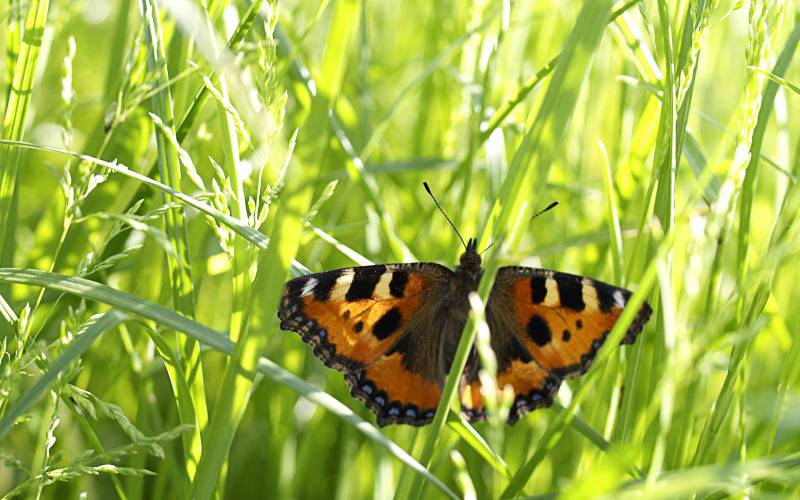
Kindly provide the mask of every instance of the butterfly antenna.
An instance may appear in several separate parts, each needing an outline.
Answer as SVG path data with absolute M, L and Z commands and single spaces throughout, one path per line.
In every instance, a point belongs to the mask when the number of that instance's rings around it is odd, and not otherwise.
M 430 196 L 433 200 L 437 207 L 441 212 L 449 223 L 456 233 L 465 249 L 468 248 L 466 244 L 458 230 L 452 221 L 445 212 L 436 199 L 432 193 L 427 182 L 423 180 L 423 185 L 425 189 Z
M 481 251 L 479 255 L 481 255 L 481 256 L 492 247 L 495 243 L 495 241 L 493 241 L 482 251 Z
M 554 201 L 551 203 L 545 208 L 534 215 L 529 219 L 531 221 L 546 212 L 556 207 L 559 203 L 558 201 Z

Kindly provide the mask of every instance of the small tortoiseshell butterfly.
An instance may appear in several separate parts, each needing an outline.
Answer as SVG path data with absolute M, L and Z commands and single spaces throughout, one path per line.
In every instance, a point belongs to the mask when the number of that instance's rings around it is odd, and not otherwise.
M 344 268 L 295 278 L 286 283 L 278 313 L 281 329 L 297 331 L 326 365 L 343 372 L 352 394 L 376 414 L 378 425 L 402 423 L 420 426 L 431 422 L 469 312 L 468 293 L 477 290 L 483 270 L 476 240 L 470 239 L 455 271 L 435 263 L 403 263 Z M 632 292 L 593 279 L 549 270 L 514 266 L 499 268 L 486 308 L 486 318 L 491 334 L 491 346 L 497 355 L 497 386 L 512 386 L 515 396 L 508 419 L 511 425 L 530 410 L 550 406 L 563 378 L 585 373 L 624 308 Z M 473 348 L 460 383 L 461 412 L 472 422 L 486 418 L 478 374 L 480 362 Z M 632 344 L 653 311 L 645 302 L 620 343 Z

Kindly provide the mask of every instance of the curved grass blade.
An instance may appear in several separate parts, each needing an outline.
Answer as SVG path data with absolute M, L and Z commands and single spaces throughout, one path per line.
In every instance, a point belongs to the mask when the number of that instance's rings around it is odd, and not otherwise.
M 780 76 L 777 75 L 772 72 L 756 67 L 752 66 L 748 66 L 748 68 L 762 74 L 774 82 L 786 88 L 799 95 L 800 95 L 800 87 L 797 86 L 789 82 Z
M 179 331 L 220 352 L 230 355 L 234 352 L 235 346 L 225 335 L 195 321 L 189 319 L 159 305 L 129 294 L 89 280 L 29 269 L 0 268 L 0 282 L 39 286 L 77 296 L 89 300 L 101 302 L 129 313 L 149 319 L 162 326 Z M 387 438 L 374 426 L 357 415 L 345 405 L 331 396 L 265 358 L 258 359 L 257 371 L 274 381 L 288 387 L 310 401 L 324 408 L 354 427 L 368 438 L 383 448 L 422 477 L 428 480 L 449 498 L 458 499 L 457 495 L 421 464 L 395 443 Z
M 511 479 L 511 472 L 503 457 L 493 450 L 480 433 L 475 430 L 475 428 L 461 420 L 460 417 L 453 417 L 448 422 L 448 426 L 459 435 L 461 439 L 477 453 L 503 477 L 507 480 Z
M 326 392 L 318 389 L 290 373 L 266 358 L 261 357 L 258 364 L 258 371 L 276 382 L 283 384 L 290 388 L 310 401 L 319 405 L 353 426 L 367 437 L 388 450 L 394 456 L 422 477 L 429 481 L 448 497 L 456 499 L 459 497 L 427 469 L 404 450 L 392 441 L 387 438 L 375 427 L 357 415 L 345 405 Z
M 134 179 L 163 192 L 219 221 L 261 249 L 267 249 L 269 242 L 268 237 L 246 224 L 193 197 L 176 190 L 162 183 L 137 172 L 120 163 L 106 161 L 87 155 L 49 146 L 41 145 L 23 141 L 0 140 L 1 144 L 62 154 L 74 157 L 81 160 L 99 165 L 112 171 Z
M 765 459 L 741 463 L 712 465 L 665 472 L 655 481 L 641 480 L 628 483 L 620 488 L 613 497 L 658 499 L 696 497 L 709 494 L 703 498 L 720 498 L 746 491 L 758 482 L 767 481 L 773 483 L 789 485 L 800 479 L 800 458 L 796 454 L 788 457 Z M 740 479 L 747 478 L 745 482 Z

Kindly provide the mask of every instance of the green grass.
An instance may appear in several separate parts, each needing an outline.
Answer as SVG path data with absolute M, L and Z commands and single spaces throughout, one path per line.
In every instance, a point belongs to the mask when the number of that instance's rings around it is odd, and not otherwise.
M 645 497 L 795 497 L 800 495 L 800 314 L 800 267 L 800 145 L 798 141 L 800 13 L 796 2 L 694 0 L 483 2 L 180 2 L 119 0 L 106 12 L 91 2 L 14 1 L 4 11 L 3 127 L 0 142 L 0 495 L 42 498 L 240 498 Z M 470 426 L 450 404 L 473 341 L 490 369 L 480 301 L 476 301 L 434 421 L 424 428 L 375 426 L 372 414 L 350 396 L 341 374 L 322 366 L 296 334 L 280 331 L 276 315 L 282 285 L 290 276 L 356 264 L 421 260 L 455 265 L 462 247 L 422 188 L 425 179 L 465 236 L 493 242 L 479 294 L 485 300 L 499 265 L 530 265 L 584 274 L 636 290 L 631 302 L 586 375 L 563 385 L 556 403 L 509 427 L 497 419 Z M 655 315 L 632 347 L 617 346 L 639 303 L 652 303 Z M 528 224 L 531 215 L 557 198 L 561 206 Z

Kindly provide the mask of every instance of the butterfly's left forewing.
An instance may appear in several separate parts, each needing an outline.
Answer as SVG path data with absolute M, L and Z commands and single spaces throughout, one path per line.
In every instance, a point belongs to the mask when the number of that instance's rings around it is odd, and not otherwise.
M 298 332 L 306 343 L 312 344 L 314 354 L 327 365 L 343 372 L 353 395 L 377 414 L 379 424 L 402 423 L 421 425 L 429 421 L 440 397 L 439 385 L 419 369 L 419 358 L 428 350 L 420 343 L 426 341 L 414 327 L 426 316 L 425 305 L 430 303 L 434 291 L 453 274 L 450 270 L 440 265 L 428 263 L 413 263 L 366 266 L 340 269 L 296 278 L 286 283 L 278 315 L 281 321 L 281 328 Z
M 509 418 L 511 424 L 530 410 L 550 405 L 563 378 L 578 375 L 586 371 L 625 307 L 630 296 L 630 291 L 587 278 L 554 271 L 521 267 L 506 267 L 499 269 L 487 307 L 487 320 L 498 361 L 498 387 L 510 385 L 516 394 Z M 462 406 L 466 415 L 475 421 L 485 416 L 478 378 L 473 376 L 462 383 Z M 623 338 L 622 343 L 632 343 L 651 314 L 651 308 L 645 302 Z

